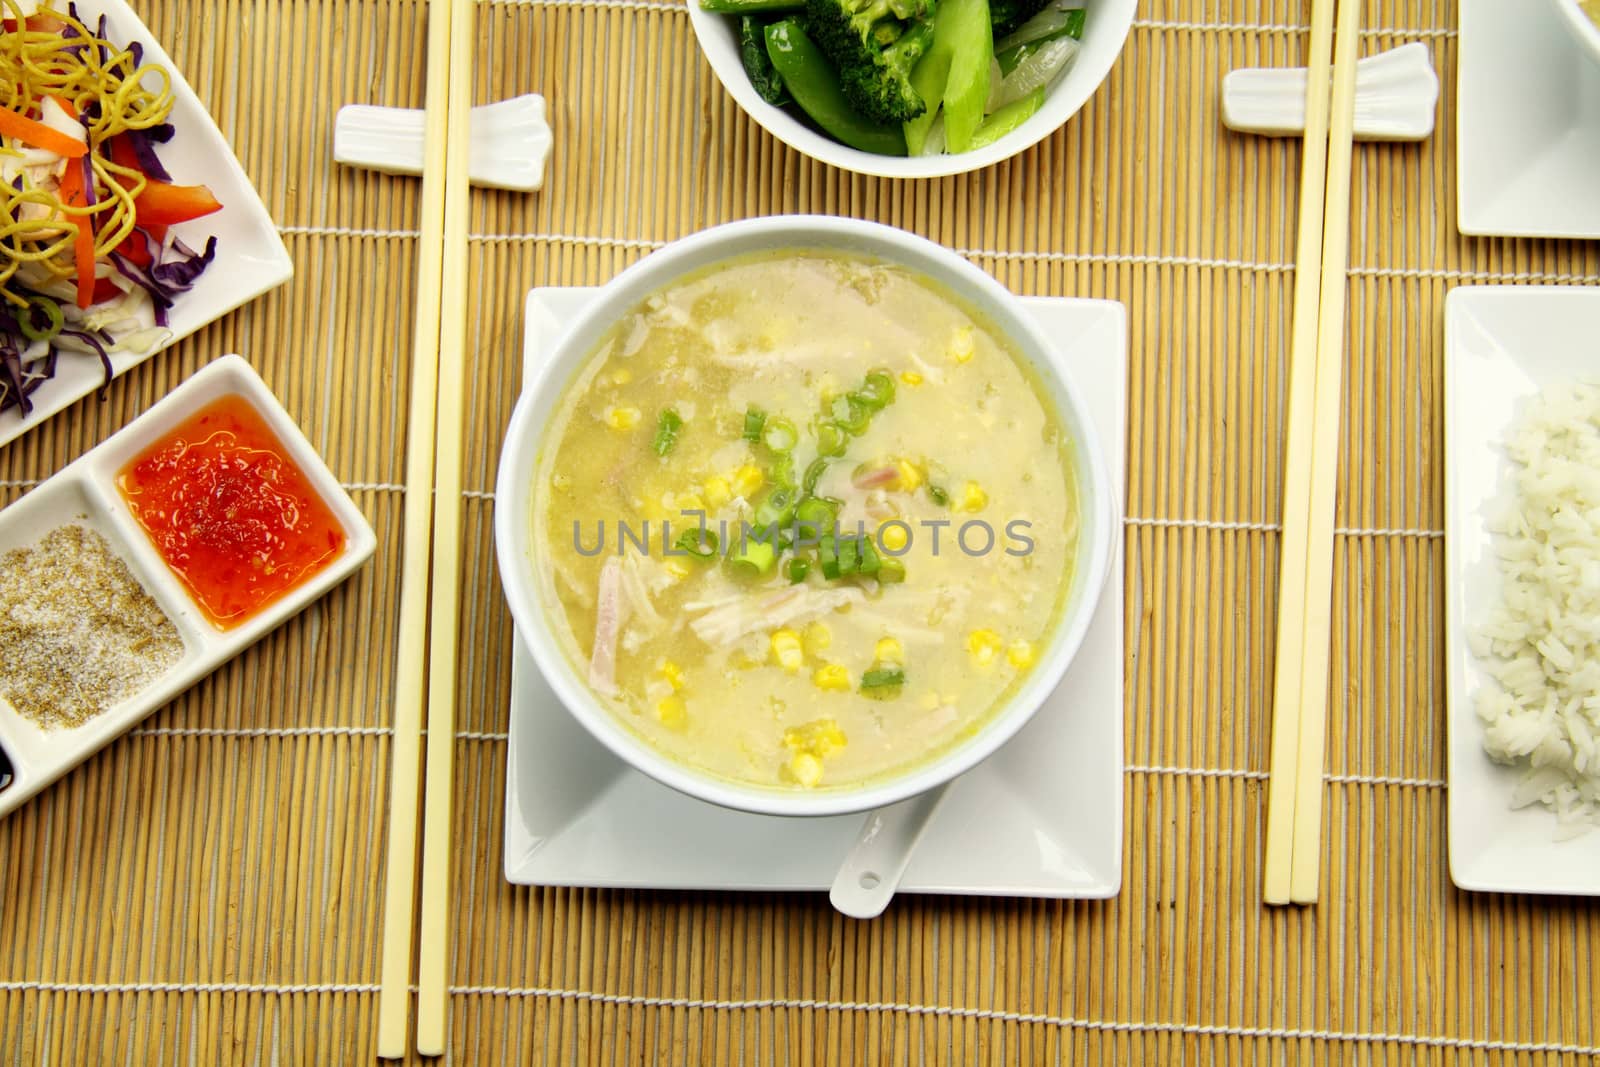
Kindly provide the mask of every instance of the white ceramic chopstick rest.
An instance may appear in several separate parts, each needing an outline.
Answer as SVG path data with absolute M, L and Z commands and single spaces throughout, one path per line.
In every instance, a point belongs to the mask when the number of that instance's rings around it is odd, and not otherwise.
M 1440 86 L 1427 45 L 1416 42 L 1362 59 L 1357 63 L 1356 86 L 1355 139 L 1365 141 L 1420 141 L 1432 134 Z M 1300 136 L 1305 128 L 1306 68 L 1240 68 L 1223 77 L 1222 114 L 1224 125 L 1233 130 L 1271 136 Z
M 530 94 L 472 108 L 468 173 L 471 184 L 481 187 L 520 191 L 536 191 L 542 187 L 547 160 L 553 144 L 553 135 L 547 121 L 544 97 Z M 421 175 L 424 161 L 424 111 L 363 105 L 346 105 L 337 112 L 334 133 L 334 158 L 338 163 L 395 174 Z

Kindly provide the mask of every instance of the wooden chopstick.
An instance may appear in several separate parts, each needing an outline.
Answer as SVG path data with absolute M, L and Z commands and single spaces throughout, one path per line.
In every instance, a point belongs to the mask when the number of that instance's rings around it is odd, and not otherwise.
M 448 1027 L 450 825 L 452 806 L 461 545 L 462 465 L 467 333 L 470 115 L 472 84 L 473 0 L 452 0 L 448 128 L 444 154 L 449 161 L 445 182 L 444 253 L 440 324 L 432 584 L 429 658 L 428 727 L 421 890 L 417 1048 L 420 1055 L 443 1055 Z
M 1311 473 L 1318 339 L 1318 310 L 1321 292 L 1324 209 L 1330 111 L 1329 82 L 1333 44 L 1335 0 L 1313 0 L 1291 339 L 1289 391 L 1286 414 L 1287 442 L 1284 482 L 1284 525 L 1280 554 L 1279 623 L 1275 673 L 1264 896 L 1267 903 L 1280 904 L 1289 902 L 1299 742 L 1299 695 L 1301 688 L 1301 645 L 1298 637 L 1304 614 L 1302 603 L 1308 546 L 1305 519 L 1310 513 Z
M 425 153 L 421 212 L 403 529 L 403 566 L 398 630 L 390 804 L 378 1021 L 378 1056 L 394 1059 L 406 1056 L 415 877 L 418 797 L 432 528 L 435 432 L 441 305 L 434 295 L 440 292 L 445 259 L 446 152 Z M 452 0 L 429 0 L 424 142 L 430 146 L 442 144 L 446 138 L 451 87 L 450 68 Z
M 1340 437 L 1340 407 L 1344 358 L 1345 318 L 1351 206 L 1350 193 L 1361 0 L 1342 0 L 1338 19 L 1322 259 L 1322 281 L 1318 320 L 1318 359 L 1308 534 L 1307 564 L 1303 597 L 1304 614 L 1292 868 L 1290 898 L 1295 903 L 1313 903 L 1318 893 L 1331 626 L 1333 546 Z

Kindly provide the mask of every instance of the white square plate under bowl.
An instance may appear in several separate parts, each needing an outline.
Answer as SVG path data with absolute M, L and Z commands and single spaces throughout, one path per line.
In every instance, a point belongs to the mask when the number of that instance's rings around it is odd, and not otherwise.
M 1600 173 L 1600 65 L 1587 53 L 1553 5 L 1565 0 L 1460 0 L 1457 108 L 1458 227 L 1464 235 L 1600 238 L 1600 196 L 1596 196 L 1596 175 Z
M 101 534 L 175 626 L 185 646 L 181 659 L 142 690 L 78 727 L 43 729 L 11 706 L 0 691 L 0 743 L 13 780 L 0 786 L 0 818 L 67 771 L 344 580 L 372 555 L 377 543 L 369 524 L 305 437 L 247 361 L 232 354 L 212 362 L 129 425 L 0 512 L 0 553 L 37 543 L 48 531 L 65 524 L 78 524 Z M 208 621 L 179 578 L 169 569 L 121 497 L 115 479 L 128 462 L 203 406 L 230 394 L 242 396 L 270 427 L 283 449 L 343 527 L 346 543 L 340 555 L 302 584 L 235 627 L 222 631 Z
M 1494 287 L 1458 287 L 1447 297 L 1445 338 L 1446 570 L 1449 855 L 1452 881 L 1462 889 L 1504 892 L 1600 895 L 1600 827 L 1578 839 L 1555 840 L 1556 817 L 1540 804 L 1513 811 L 1508 805 L 1523 771 L 1494 764 L 1482 749 L 1483 728 L 1474 710 L 1474 693 L 1492 682 L 1470 653 L 1467 636 L 1498 600 L 1501 577 L 1486 521 L 1509 473 L 1502 442 L 1525 401 L 1547 386 L 1600 377 L 1595 338 L 1600 328 L 1600 289 L 1565 287 Z
M 108 39 L 124 46 L 138 41 L 144 48 L 145 63 L 163 67 L 171 77 L 173 103 L 170 120 L 176 132 L 170 142 L 157 148 L 159 156 L 177 184 L 208 186 L 224 207 L 214 214 L 172 228 L 173 234 L 198 251 L 212 234 L 218 239 L 215 258 L 190 291 L 178 298 L 169 313 L 169 338 L 149 353 L 118 352 L 110 358 L 117 376 L 240 306 L 287 281 L 293 275 L 293 265 L 270 214 L 213 119 L 175 65 L 144 24 L 122 0 L 78 0 L 79 17 L 91 26 L 103 14 L 108 18 Z M 0 446 L 104 385 L 104 370 L 97 357 L 63 352 L 54 377 L 31 394 L 33 410 L 24 417 L 15 406 L 0 413 Z M 57 0 L 55 8 L 65 10 L 67 0 Z
M 737 812 L 689 798 L 642 775 L 612 756 L 571 717 L 545 683 L 519 637 L 515 644 L 507 772 L 506 877 L 515 884 L 538 885 L 741 890 L 827 890 L 862 823 L 862 815 L 790 819 Z M 902 883 L 901 892 L 1078 898 L 1110 898 L 1120 889 L 1122 832 L 1123 584 L 1120 548 L 1095 617 L 1070 671 L 1032 721 L 1006 746 L 954 783 L 943 807 L 919 844 Z M 1046 335 L 1071 356 L 1075 379 L 1103 437 L 1118 500 L 1122 499 L 1125 461 L 1127 326 L 1123 305 L 1108 301 L 1029 298 L 1023 301 Z M 552 288 L 532 291 L 526 314 L 525 375 L 592 297 L 593 290 Z

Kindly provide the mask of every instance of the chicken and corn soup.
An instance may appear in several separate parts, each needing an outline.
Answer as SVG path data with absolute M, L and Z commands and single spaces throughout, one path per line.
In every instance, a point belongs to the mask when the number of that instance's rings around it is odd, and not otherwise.
M 927 281 L 902 268 L 836 254 L 790 252 L 732 261 L 661 291 L 617 324 L 575 380 L 541 454 L 535 520 L 535 561 L 568 652 L 625 725 L 680 762 L 737 782 L 795 790 L 850 786 L 924 762 L 979 730 L 1034 664 L 1067 597 L 1080 524 L 1068 439 L 1032 375 L 997 335 Z

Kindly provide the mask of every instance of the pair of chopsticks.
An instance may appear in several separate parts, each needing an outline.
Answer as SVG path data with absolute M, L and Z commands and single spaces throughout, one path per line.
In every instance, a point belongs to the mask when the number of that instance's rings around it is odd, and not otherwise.
M 429 0 L 424 168 L 408 441 L 390 813 L 378 1026 L 380 1058 L 404 1057 L 415 896 L 419 766 L 425 681 L 428 736 L 424 798 L 417 1049 L 422 1056 L 443 1054 L 447 1027 L 448 910 L 457 638 L 459 623 L 460 528 L 467 294 L 467 249 L 473 0 Z
M 1267 904 L 1314 903 L 1319 880 L 1333 565 L 1333 535 L 1345 326 L 1344 322 L 1350 229 L 1350 193 L 1361 0 L 1338 0 L 1337 51 L 1334 57 L 1335 0 L 1312 0 L 1312 22 L 1291 346 L 1283 525 L 1264 893 Z

